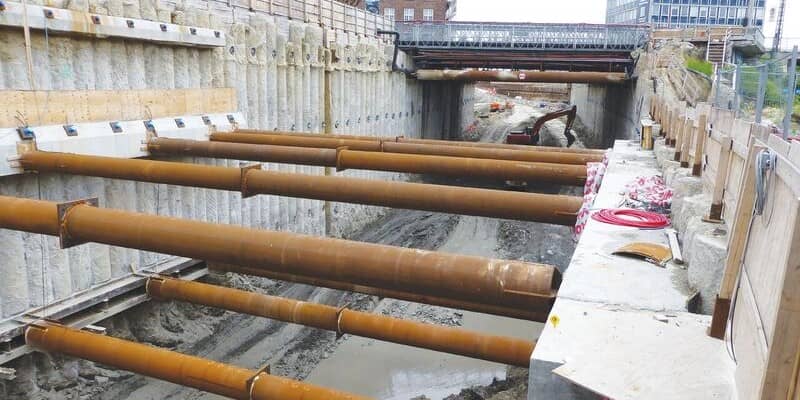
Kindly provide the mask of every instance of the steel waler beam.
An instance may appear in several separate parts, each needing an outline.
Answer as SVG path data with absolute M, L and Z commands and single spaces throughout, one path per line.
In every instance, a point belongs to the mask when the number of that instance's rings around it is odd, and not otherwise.
M 556 83 L 599 84 L 623 84 L 629 79 L 626 73 L 600 72 L 579 72 L 526 70 L 520 71 L 486 70 L 437 70 L 421 69 L 416 71 L 417 79 L 423 81 L 454 81 L 477 82 L 523 82 Z
M 59 353 L 95 362 L 223 396 L 235 399 L 248 400 L 303 400 L 314 399 L 365 400 L 370 398 L 329 389 L 290 379 L 274 376 L 265 371 L 256 371 L 237 367 L 146 345 L 62 326 L 51 322 L 40 321 L 29 326 L 25 333 L 26 344 L 47 352 Z
M 223 309 L 230 311 L 279 320 L 336 332 L 341 335 L 348 334 L 438 351 L 527 368 L 534 348 L 534 342 L 501 336 L 489 335 L 458 328 L 440 326 L 395 318 L 381 315 L 255 293 L 196 282 L 168 278 L 157 277 L 149 279 L 146 286 L 148 294 L 157 299 L 181 301 Z
M 258 134 L 303 137 L 373 141 L 440 145 L 445 146 L 503 149 L 537 153 L 538 152 L 553 152 L 564 153 L 587 154 L 599 157 L 597 161 L 602 160 L 606 150 L 578 148 L 568 148 L 544 146 L 535 146 L 482 142 L 457 141 L 449 140 L 421 139 L 407 138 L 403 136 L 391 137 L 383 137 L 356 135 L 328 134 L 313 133 L 307 132 L 294 132 L 268 131 L 248 129 L 238 129 L 234 133 Z
M 337 149 L 337 157 L 336 166 L 337 170 L 355 169 L 437 175 L 455 177 L 466 177 L 548 183 L 579 186 L 584 185 L 587 174 L 586 165 L 574 165 L 517 161 L 424 155 L 381 152 L 382 143 L 357 140 L 315 138 L 272 135 L 231 133 L 216 133 L 211 135 L 211 141 L 268 145 L 308 147 Z
M 345 291 L 356 292 L 383 298 L 390 298 L 419 303 L 496 315 L 539 322 L 546 322 L 555 299 L 551 298 L 549 304 L 540 307 L 529 309 L 516 308 L 486 304 L 474 301 L 463 301 L 428 295 L 423 295 L 395 290 L 371 287 L 349 283 L 285 273 L 278 273 L 262 269 L 257 269 L 218 263 L 205 263 L 209 269 L 221 273 L 232 273 L 269 278 L 273 280 L 278 280 L 334 289 Z
M 482 303 L 515 308 L 548 310 L 560 281 L 560 274 L 553 266 L 515 261 L 468 256 L 255 229 L 100 208 L 81 202 L 61 205 L 51 202 L 0 196 L 0 227 L 36 233 L 58 234 L 63 247 L 92 242 L 272 271 L 446 298 L 463 301 L 473 301 L 478 297 Z
M 570 226 L 574 224 L 583 199 L 579 197 L 413 183 L 370 180 L 353 178 L 294 174 L 269 171 L 248 167 L 242 169 L 194 164 L 34 151 L 21 154 L 19 163 L 27 171 L 52 172 L 206 188 L 242 192 L 243 196 L 266 194 L 390 207 L 552 223 Z M 182 141 L 188 142 L 184 149 L 200 149 L 202 151 L 182 153 L 205 157 L 216 155 L 213 149 L 230 145 L 225 143 Z M 242 159 L 252 153 L 253 145 L 237 145 L 241 153 L 225 151 L 221 153 L 225 158 Z M 257 161 L 272 161 L 285 158 L 282 152 L 266 151 Z M 175 143 L 172 139 L 166 140 L 160 139 L 158 143 Z M 311 149 L 289 148 L 300 150 Z

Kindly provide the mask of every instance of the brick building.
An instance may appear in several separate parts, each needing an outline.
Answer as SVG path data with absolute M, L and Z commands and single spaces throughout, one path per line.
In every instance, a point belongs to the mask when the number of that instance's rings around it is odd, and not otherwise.
M 380 10 L 383 15 L 398 22 L 407 21 L 438 21 L 449 20 L 454 17 L 456 10 L 456 0 L 380 0 Z

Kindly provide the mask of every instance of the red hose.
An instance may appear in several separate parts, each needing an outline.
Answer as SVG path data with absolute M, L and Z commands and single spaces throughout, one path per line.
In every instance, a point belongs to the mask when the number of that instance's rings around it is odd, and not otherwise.
M 604 209 L 592 215 L 592 218 L 598 221 L 609 224 L 623 226 L 640 228 L 645 229 L 659 229 L 667 226 L 671 223 L 668 218 L 661 214 L 646 211 L 630 209 Z

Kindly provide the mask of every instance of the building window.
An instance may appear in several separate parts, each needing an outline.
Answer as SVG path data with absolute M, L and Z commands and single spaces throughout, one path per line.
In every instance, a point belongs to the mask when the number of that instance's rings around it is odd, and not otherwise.
M 393 22 L 395 19 L 395 9 L 393 8 L 385 8 L 384 11 L 384 16 L 388 19 L 392 20 Z
M 423 20 L 426 21 L 433 21 L 434 19 L 434 10 L 429 8 L 425 8 L 424 10 L 423 8 Z
M 416 11 L 412 8 L 405 8 L 403 17 L 404 21 L 413 21 L 414 19 L 414 11 Z

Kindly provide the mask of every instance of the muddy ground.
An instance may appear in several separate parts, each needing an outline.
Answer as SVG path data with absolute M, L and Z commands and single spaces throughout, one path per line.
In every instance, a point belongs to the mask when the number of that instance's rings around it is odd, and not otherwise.
M 387 399 L 427 398 L 433 400 L 524 399 L 527 388 L 527 370 L 399 346 L 348 336 L 337 338 L 336 333 L 180 303 L 148 303 L 103 323 L 110 335 L 147 343 L 247 368 L 258 368 L 269 364 L 273 374 L 323 384 L 328 384 L 357 393 Z M 405 210 L 387 210 L 385 215 L 348 239 L 407 247 L 547 263 L 565 268 L 574 250 L 570 227 Z M 11 386 L 0 382 L 0 388 L 8 399 L 137 399 L 217 399 L 221 397 L 121 371 L 106 369 L 88 362 L 57 356 L 37 354 L 20 360 L 16 365 L 23 374 Z M 464 327 L 476 330 L 512 335 L 535 340 L 540 328 L 538 324 L 389 299 L 229 274 L 208 276 L 205 281 L 292 298 L 377 312 L 425 322 Z M 479 120 L 482 141 L 502 141 L 508 131 L 532 121 L 536 106 L 520 103 L 513 112 L 493 115 Z M 462 180 L 445 182 L 433 179 L 428 182 L 504 188 L 503 183 Z M 538 187 L 528 189 L 540 192 L 579 194 L 580 188 Z M 380 394 L 368 392 L 387 385 L 380 379 L 389 379 L 400 388 L 396 393 Z M 411 371 L 422 365 L 432 370 L 421 375 Z

